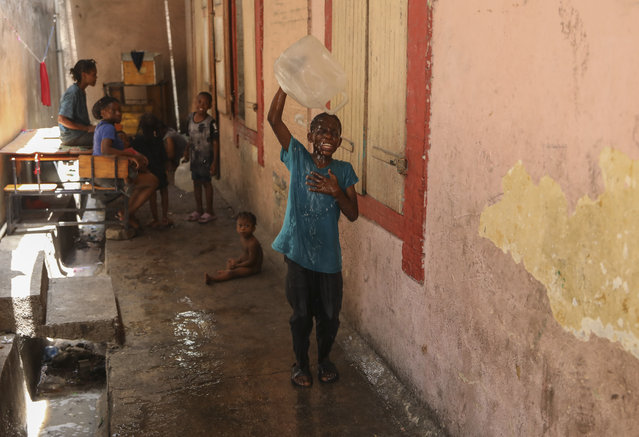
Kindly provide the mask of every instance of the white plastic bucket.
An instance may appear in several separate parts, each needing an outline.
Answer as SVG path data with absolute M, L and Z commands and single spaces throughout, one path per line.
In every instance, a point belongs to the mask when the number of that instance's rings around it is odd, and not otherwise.
M 288 95 L 307 108 L 320 108 L 331 114 L 335 113 L 347 103 L 348 99 L 345 91 L 347 80 L 344 70 L 322 43 L 312 35 L 307 35 L 296 42 L 283 52 L 276 61 L 274 65 L 275 76 L 281 88 Z M 338 94 L 342 94 L 342 99 L 338 105 L 332 108 L 327 108 L 327 103 Z
M 174 174 L 174 185 L 181 190 L 185 192 L 191 192 L 194 190 L 192 178 L 191 179 L 190 163 L 186 161 L 182 160 L 180 164 L 177 168 Z

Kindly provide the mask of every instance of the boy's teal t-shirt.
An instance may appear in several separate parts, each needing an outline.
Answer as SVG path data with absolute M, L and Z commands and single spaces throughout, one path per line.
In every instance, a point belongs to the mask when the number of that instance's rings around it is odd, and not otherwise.
M 344 190 L 359 181 L 350 163 L 334 159 L 327 167 L 320 169 L 314 163 L 310 154 L 300 142 L 292 137 L 287 151 L 282 149 L 280 157 L 290 172 L 290 184 L 285 218 L 281 230 L 272 245 L 273 249 L 284 254 L 290 259 L 306 269 L 326 273 L 336 273 L 341 271 L 341 249 L 339 241 L 338 220 L 341 212 L 336 200 L 330 195 L 312 192 L 306 184 L 306 177 L 312 170 L 328 177 L 329 168 L 337 178 L 340 188 Z

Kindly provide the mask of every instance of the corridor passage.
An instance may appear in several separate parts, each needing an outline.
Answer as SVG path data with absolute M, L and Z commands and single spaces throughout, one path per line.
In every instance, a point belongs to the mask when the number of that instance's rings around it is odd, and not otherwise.
M 293 356 L 288 324 L 289 310 L 283 291 L 285 268 L 282 257 L 270 248 L 271 241 L 261 232 L 259 215 L 256 235 L 261 242 L 265 255 L 263 270 L 259 275 L 208 286 L 204 285 L 204 273 L 224 267 L 227 258 L 240 255 L 239 238 L 235 231 L 234 209 L 215 191 L 216 220 L 205 225 L 184 220 L 194 204 L 193 197 L 170 186 L 170 208 L 175 226 L 167 229 L 145 228 L 142 234 L 131 240 L 106 242 L 106 266 L 112 278 L 124 329 L 124 343 L 109 350 L 107 368 L 111 411 L 110 436 L 441 436 L 445 435 L 428 419 L 429 413 L 419 405 L 349 327 L 343 322 L 332 356 L 341 374 L 340 381 L 331 385 L 319 384 L 315 364 L 312 368 L 314 383 L 310 389 L 294 388 L 289 379 Z M 145 205 L 138 214 L 142 224 L 151 219 Z M 315 362 L 315 340 L 311 345 L 311 363 Z

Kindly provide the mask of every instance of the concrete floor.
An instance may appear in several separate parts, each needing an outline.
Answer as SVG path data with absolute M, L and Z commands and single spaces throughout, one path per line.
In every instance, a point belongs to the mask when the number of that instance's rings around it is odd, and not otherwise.
M 239 243 L 232 216 L 237 212 L 216 191 L 215 202 L 216 221 L 205 225 L 184 221 L 194 203 L 192 196 L 170 187 L 173 228 L 160 230 L 147 228 L 133 240 L 106 242 L 106 267 L 112 279 L 124 327 L 124 344 L 110 349 L 107 360 L 111 436 L 440 436 L 445 435 L 430 419 L 430 412 L 420 405 L 344 321 L 331 357 L 342 374 L 340 380 L 332 385 L 319 384 L 313 367 L 314 385 L 309 389 L 294 388 L 290 382 L 290 368 L 294 361 L 288 324 L 290 312 L 283 290 L 285 267 L 282 257 L 270 248 L 271 240 L 260 232 L 258 216 L 258 236 L 265 251 L 264 268 L 260 275 L 208 286 L 204 285 L 204 273 L 223 267 L 226 259 L 239 254 Z M 150 218 L 146 205 L 138 215 L 143 223 Z M 315 344 L 311 344 L 312 362 Z

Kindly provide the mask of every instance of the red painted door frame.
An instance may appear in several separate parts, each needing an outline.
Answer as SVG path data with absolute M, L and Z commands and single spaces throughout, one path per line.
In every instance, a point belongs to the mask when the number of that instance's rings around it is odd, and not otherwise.
M 263 57 L 263 42 L 264 38 L 263 34 L 264 26 L 263 14 L 264 8 L 263 0 L 254 0 L 255 21 L 256 79 L 257 113 L 257 131 L 254 131 L 244 125 L 243 121 L 238 118 L 239 110 L 239 100 L 236 95 L 239 85 L 238 81 L 237 52 L 237 41 L 236 36 L 237 28 L 236 17 L 237 13 L 235 0 L 229 0 L 231 13 L 233 66 L 233 107 L 234 115 L 233 120 L 235 144 L 238 148 L 240 135 L 249 142 L 257 147 L 257 159 L 260 166 L 264 167 L 264 116 L 265 112 L 264 103 Z
M 423 282 L 425 277 L 423 258 L 426 211 L 427 169 L 428 161 L 430 124 L 431 65 L 432 55 L 430 43 L 432 35 L 432 11 L 425 0 L 408 0 L 407 29 L 408 40 L 407 49 L 406 148 L 406 158 L 409 165 L 404 185 L 404 197 L 403 214 L 398 213 L 367 195 L 358 195 L 359 208 L 362 215 L 375 222 L 388 231 L 402 239 L 402 268 L 405 273 L 419 282 Z M 332 0 L 325 0 L 325 44 L 330 50 L 332 42 Z

